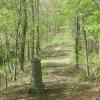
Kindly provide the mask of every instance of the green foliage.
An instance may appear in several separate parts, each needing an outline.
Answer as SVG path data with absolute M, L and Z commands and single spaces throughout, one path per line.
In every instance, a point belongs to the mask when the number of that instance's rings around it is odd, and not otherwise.
M 75 35 L 76 31 L 76 17 L 81 17 L 84 19 L 84 23 L 83 27 L 81 26 L 81 30 L 84 27 L 84 29 L 86 32 L 86 38 L 87 38 L 89 62 L 88 63 L 90 67 L 91 75 L 91 77 L 85 77 L 87 76 L 82 77 L 84 81 L 85 80 L 92 80 L 92 77 L 95 77 L 98 81 L 100 80 L 99 75 L 100 77 L 100 59 L 98 55 L 99 54 L 96 49 L 100 50 L 99 44 L 100 44 L 98 40 L 100 39 L 100 12 L 97 6 L 93 0 L 56 0 L 50 1 L 52 0 L 48 0 L 42 4 L 40 4 L 40 12 L 38 17 L 36 14 L 34 24 L 32 21 L 32 14 L 30 6 L 30 0 L 26 0 L 27 4 L 27 11 L 28 23 L 27 32 L 25 40 L 26 45 L 24 46 L 26 47 L 25 52 L 25 58 L 27 58 L 28 52 L 30 56 L 32 50 L 31 50 L 33 43 L 32 44 L 33 38 L 33 32 L 34 34 L 34 45 L 35 43 L 34 49 L 36 49 L 37 37 L 37 25 L 39 24 L 40 37 L 41 53 L 41 58 L 49 59 L 49 58 L 53 53 L 54 47 L 56 47 L 59 45 L 67 46 L 72 45 L 71 41 L 72 41 L 71 31 L 73 31 L 73 35 L 76 39 Z M 0 56 L 9 57 L 9 61 L 10 65 L 12 63 L 16 64 L 17 60 L 19 60 L 20 53 L 20 49 L 23 41 L 22 38 L 22 29 L 23 13 L 21 10 L 21 16 L 18 15 L 19 9 L 19 3 L 21 3 L 17 0 L 0 0 Z M 86 56 L 85 52 L 84 39 L 80 37 L 79 44 L 83 46 L 82 47 L 79 52 L 79 64 L 81 68 L 84 67 L 83 70 L 85 69 L 86 65 Z M 57 67 L 62 65 L 48 63 L 43 65 L 44 67 L 48 65 L 52 66 L 56 68 Z M 7 64 L 4 64 L 0 66 L 0 70 L 8 70 Z M 73 54 L 64 53 L 64 51 L 62 51 L 56 56 L 65 55 L 65 54 L 68 56 Z M 72 90 L 78 88 L 78 86 L 77 81 L 76 83 L 71 85 L 72 86 Z M 18 33 L 16 32 L 17 28 L 18 19 L 21 19 L 20 24 L 18 29 Z M 14 54 L 15 55 L 7 53 L 11 50 L 15 52 L 17 51 L 17 55 L 16 53 Z M 65 28 L 67 32 L 58 31 L 62 28 L 63 27 Z M 73 67 L 70 65 L 67 66 L 71 68 L 73 73 Z M 37 20 L 39 16 L 39 23 L 37 23 Z M 45 51 L 45 48 L 48 48 L 48 51 Z M 18 42 L 17 47 L 16 45 L 16 41 Z M 67 43 L 68 40 L 70 44 L 65 44 Z M 75 47 L 71 48 L 74 52 L 74 48 Z M 82 31 L 79 33 L 83 35 Z M 91 41 L 91 40 L 93 41 L 93 46 Z M 27 49 L 28 45 L 29 43 L 29 49 L 28 47 Z M 64 65 L 61 66 L 65 66 L 65 63 Z M 37 14 L 37 12 L 34 13 Z M 71 27 L 69 25 L 70 23 Z M 83 44 L 80 43 L 84 42 L 83 43 Z M 55 56 L 54 54 L 53 57 Z M 59 26 L 59 30 L 58 29 Z

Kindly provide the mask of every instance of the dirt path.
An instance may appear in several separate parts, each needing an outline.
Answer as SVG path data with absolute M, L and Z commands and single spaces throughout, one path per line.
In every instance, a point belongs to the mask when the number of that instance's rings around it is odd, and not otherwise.
M 42 62 L 45 63 L 51 63 L 66 64 L 70 64 L 73 58 L 74 50 L 74 43 L 73 39 L 71 35 L 67 33 L 67 34 L 64 35 L 61 34 L 54 38 L 56 39 L 52 40 L 56 42 L 51 42 L 50 46 L 49 44 L 44 50 L 43 48 L 42 57 L 41 55 L 42 59 Z M 67 37 L 70 39 L 66 39 L 66 36 L 67 35 Z
M 73 58 L 73 54 L 74 50 L 73 52 L 74 43 L 73 43 L 71 38 L 69 35 L 70 40 L 68 39 L 67 39 L 62 43 L 59 45 L 57 45 L 50 51 L 53 52 L 49 54 L 47 59 L 42 61 L 44 63 L 51 64 L 52 66 L 54 62 L 54 64 L 59 64 L 58 66 L 59 67 L 55 69 L 59 72 L 58 73 L 53 69 L 49 70 L 51 69 L 49 68 L 48 72 L 52 72 L 47 75 L 43 77 L 46 77 L 43 79 L 47 81 L 44 82 L 49 82 L 50 80 L 54 80 L 50 83 L 53 84 L 54 84 L 55 79 L 57 81 L 56 83 L 56 87 L 58 83 L 60 85 L 59 87 L 63 85 L 63 87 L 65 83 L 66 84 L 65 87 L 65 91 L 62 91 L 62 93 L 57 95 L 54 98 L 55 98 L 54 100 L 100 100 L 100 84 L 98 83 L 88 82 L 88 84 L 84 84 L 87 82 L 83 82 L 83 85 L 80 85 L 81 83 L 81 81 L 79 85 L 77 82 L 77 85 L 75 82 L 76 86 L 80 89 L 77 89 L 77 91 L 71 91 L 72 94 L 70 95 L 66 95 L 68 94 L 70 90 L 67 90 L 66 88 L 68 85 L 71 90 L 74 85 L 74 83 L 77 79 L 77 74 L 74 73 L 76 72 L 69 71 L 69 69 L 66 70 L 67 66 L 66 65 L 72 66 L 70 65 L 71 63 Z M 73 84 L 71 88 L 70 85 L 70 84 Z M 64 67 L 60 65 L 60 64 L 64 65 Z M 49 100 L 53 100 L 53 97 L 52 99 Z M 59 38 L 58 40 L 60 40 Z M 54 87 L 53 85 L 52 87 Z

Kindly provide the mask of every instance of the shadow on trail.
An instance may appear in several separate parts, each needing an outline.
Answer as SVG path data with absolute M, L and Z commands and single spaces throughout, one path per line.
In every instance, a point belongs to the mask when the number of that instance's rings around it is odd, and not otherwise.
M 68 86 L 64 83 L 58 84 L 60 83 L 56 81 L 55 84 L 50 85 L 48 86 L 48 83 L 45 83 L 47 86 L 45 86 L 45 88 L 44 92 L 40 93 L 36 93 L 34 92 L 31 96 L 28 92 L 28 89 L 30 85 L 31 84 L 26 85 L 13 87 L 13 90 L 12 87 L 9 87 L 10 91 L 9 89 L 9 94 L 4 95 L 3 97 L 3 94 L 1 98 L 0 96 L 0 100 L 62 100 L 60 99 L 59 99 L 59 95 L 64 95 L 62 93 L 64 92 L 66 87 Z

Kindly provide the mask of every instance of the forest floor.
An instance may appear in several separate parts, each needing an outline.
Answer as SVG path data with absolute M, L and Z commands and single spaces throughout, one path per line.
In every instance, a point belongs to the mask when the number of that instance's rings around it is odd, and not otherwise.
M 84 81 L 80 80 L 81 76 L 81 73 L 78 73 L 74 66 L 73 67 L 74 55 L 74 41 L 71 35 L 69 34 L 59 34 L 59 36 L 55 36 L 57 37 L 51 42 L 52 43 L 42 50 L 42 56 L 41 54 L 42 61 L 43 77 L 43 81 L 45 85 L 45 89 L 43 93 L 36 93 L 32 94 L 32 95 L 28 93 L 28 88 L 29 90 L 31 80 L 30 77 L 31 70 L 30 66 L 26 69 L 24 73 L 16 82 L 12 82 L 12 84 L 4 91 L 0 97 L 0 100 L 100 100 L 99 96 L 100 96 L 99 90 L 100 86 L 100 84 L 98 83 L 88 81 Z

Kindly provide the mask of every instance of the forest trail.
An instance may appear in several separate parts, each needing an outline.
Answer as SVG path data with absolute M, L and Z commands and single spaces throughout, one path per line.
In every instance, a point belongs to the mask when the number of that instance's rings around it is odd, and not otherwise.
M 56 36 L 55 37 L 49 45 L 44 49 L 43 48 L 42 57 L 43 58 L 42 63 L 55 63 L 62 64 L 60 63 L 65 64 L 70 64 L 72 60 L 73 56 L 72 56 L 74 53 L 74 41 L 71 35 L 72 34 L 65 32 L 67 33 L 61 33 Z
M 70 64 L 71 60 L 71 58 L 69 57 L 67 57 L 69 53 L 67 52 L 71 50 L 66 49 L 67 45 L 65 48 L 63 44 L 62 45 L 62 46 L 58 46 L 53 49 L 54 50 L 51 56 L 52 57 L 48 57 L 50 58 L 46 60 L 45 59 L 41 62 L 44 63 L 59 63 L 62 64 L 60 63 Z
M 43 73 L 46 75 L 43 75 L 43 79 L 46 84 L 46 82 L 48 83 L 52 82 L 52 85 L 54 82 L 54 84 L 58 82 L 60 85 L 66 81 L 66 83 L 73 81 L 74 81 L 73 79 L 73 75 L 71 73 L 67 71 L 68 67 L 70 70 L 69 66 L 70 67 L 73 60 L 74 51 L 73 47 L 74 49 L 74 41 L 72 35 L 69 33 L 66 32 L 64 33 L 57 34 L 57 35 L 46 48 L 44 48 L 41 56 L 42 60 L 42 65 L 44 68 Z M 70 75 L 68 74 L 70 73 Z M 67 74 L 67 78 L 66 76 Z M 67 37 L 69 38 L 66 38 Z
M 74 52 L 74 44 L 72 41 L 72 37 L 70 34 L 66 33 L 65 34 L 61 34 L 57 36 L 56 36 L 54 40 L 52 40 L 51 44 L 46 47 L 42 52 L 41 58 L 42 58 L 43 76 L 43 81 L 45 85 L 45 89 L 44 93 L 37 93 L 39 94 L 34 93 L 33 95 L 29 95 L 27 92 L 29 87 L 30 87 L 30 80 L 31 82 L 30 75 L 31 70 L 30 68 L 24 71 L 26 72 L 22 75 L 20 75 L 24 77 L 19 78 L 15 83 L 13 82 L 11 86 L 9 86 L 6 92 L 6 95 L 1 96 L 0 99 L 1 100 L 96 100 L 96 98 L 100 95 L 98 91 L 98 89 L 100 86 L 100 84 L 94 84 L 96 83 L 91 84 L 88 82 L 83 82 L 83 85 L 79 80 L 79 75 L 75 69 L 73 68 L 74 66 L 72 65 Z M 16 94 L 17 92 L 17 96 Z M 99 100 L 98 98 L 97 100 Z
M 48 95 L 46 99 L 45 97 L 47 96 L 43 96 L 43 100 L 100 100 L 100 94 L 99 90 L 100 88 L 100 84 L 98 83 L 99 84 L 88 82 L 80 82 L 79 79 L 79 75 L 74 71 L 77 71 L 72 68 L 73 69 L 72 71 L 70 67 L 74 67 L 71 64 L 73 60 L 74 54 L 74 41 L 71 35 L 69 33 L 56 37 L 54 41 L 56 41 L 52 46 L 52 44 L 47 48 L 44 50 L 43 55 L 46 55 L 45 58 L 47 57 L 47 59 L 43 59 L 42 63 L 45 63 L 49 66 L 45 69 L 45 73 L 47 71 L 48 74 L 44 75 L 44 82 L 49 84 L 45 84 L 47 85 L 50 85 L 49 88 L 54 88 L 56 92 L 57 92 L 56 94 L 55 92 Z M 57 86 L 58 88 L 59 86 L 58 90 L 56 91 Z M 67 36 L 68 37 L 66 40 L 66 34 Z M 60 91 L 59 90 L 60 88 L 62 90 Z M 60 93 L 59 93 L 57 91 L 62 92 Z M 47 49 L 50 48 L 50 50 Z M 62 39 L 64 40 L 61 40 Z M 51 68 L 48 68 L 49 67 Z M 52 95 L 54 96 L 51 96 Z M 49 98 L 51 99 L 48 99 Z

